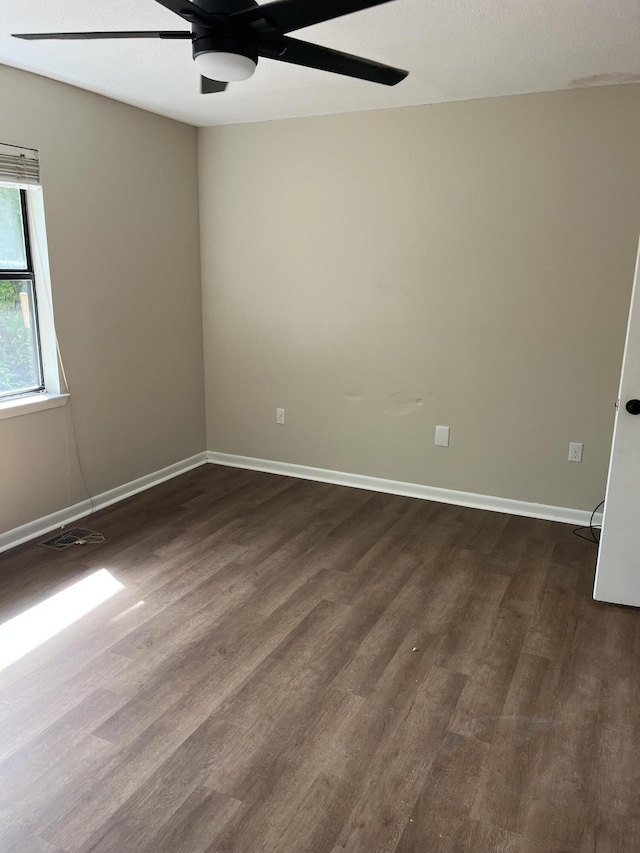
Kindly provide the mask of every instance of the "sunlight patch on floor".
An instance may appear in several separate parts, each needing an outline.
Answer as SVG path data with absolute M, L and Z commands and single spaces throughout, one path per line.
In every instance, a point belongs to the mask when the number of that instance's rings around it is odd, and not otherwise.
M 106 569 L 101 569 L 6 622 L 0 626 L 0 670 L 5 668 L 54 636 L 124 588 Z

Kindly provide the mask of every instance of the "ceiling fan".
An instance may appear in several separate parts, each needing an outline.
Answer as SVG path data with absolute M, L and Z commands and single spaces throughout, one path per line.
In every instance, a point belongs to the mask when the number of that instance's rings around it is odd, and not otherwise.
M 260 5 L 254 0 L 155 0 L 191 24 L 191 31 L 152 31 L 15 34 L 14 37 L 29 40 L 66 39 L 123 39 L 150 38 L 191 40 L 195 65 L 201 76 L 201 90 L 203 94 L 223 92 L 229 83 L 248 79 L 255 71 L 259 57 L 267 58 L 392 86 L 404 79 L 409 72 L 287 36 L 289 32 L 381 4 L 390 0 L 276 0 Z

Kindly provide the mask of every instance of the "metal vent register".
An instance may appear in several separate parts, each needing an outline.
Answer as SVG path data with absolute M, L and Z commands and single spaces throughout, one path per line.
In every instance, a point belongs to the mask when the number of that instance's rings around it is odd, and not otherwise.
M 79 527 L 75 527 L 58 533 L 51 537 L 39 543 L 39 545 L 58 551 L 63 550 L 74 545 L 96 544 L 105 540 L 101 534 L 91 530 Z

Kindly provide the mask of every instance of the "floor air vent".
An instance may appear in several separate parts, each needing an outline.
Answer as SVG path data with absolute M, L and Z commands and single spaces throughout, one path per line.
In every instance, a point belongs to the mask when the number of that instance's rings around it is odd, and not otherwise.
M 58 551 L 63 550 L 74 545 L 96 544 L 104 541 L 104 536 L 94 531 L 79 527 L 75 527 L 60 532 L 49 538 L 39 543 L 42 546 Z

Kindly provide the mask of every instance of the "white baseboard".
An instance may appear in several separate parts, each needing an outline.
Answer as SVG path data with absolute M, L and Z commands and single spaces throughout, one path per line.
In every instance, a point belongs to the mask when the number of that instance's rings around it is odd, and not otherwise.
M 206 456 L 210 463 L 265 472 L 386 493 L 504 513 L 572 524 L 577 526 L 588 525 L 592 513 L 588 511 L 452 490 L 405 482 L 269 460 L 209 451 Z M 595 515 L 594 524 L 601 525 L 602 513 Z
M 140 478 L 95 496 L 92 501 L 85 500 L 9 531 L 0 535 L 0 552 L 4 551 L 45 534 L 86 516 L 90 511 L 101 509 L 152 487 L 202 465 L 207 463 L 207 454 L 203 452 Z

